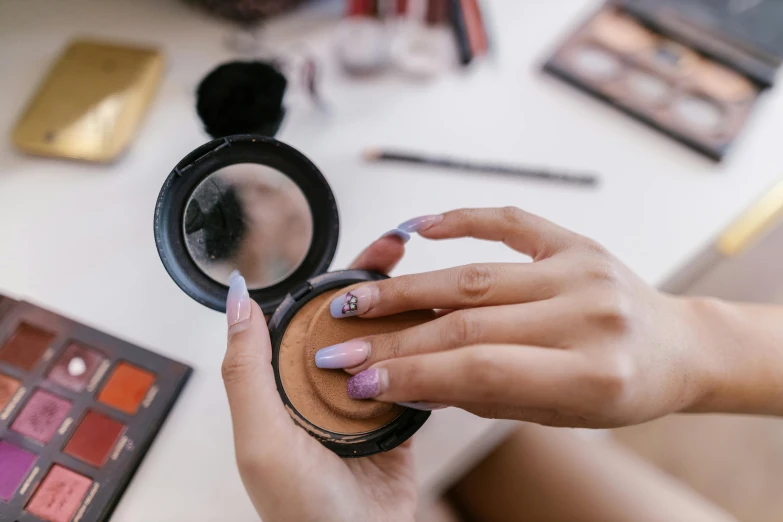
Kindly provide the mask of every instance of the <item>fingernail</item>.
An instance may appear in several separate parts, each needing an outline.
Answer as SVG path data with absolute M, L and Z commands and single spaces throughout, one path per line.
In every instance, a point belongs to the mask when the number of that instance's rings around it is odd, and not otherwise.
M 399 229 L 394 229 L 387 232 L 381 236 L 381 238 L 392 237 L 396 237 L 401 240 L 403 244 L 407 243 L 410 239 L 411 235 L 407 232 L 398 228 Z
M 443 409 L 449 406 L 441 404 L 420 401 L 418 402 L 404 402 L 396 403 L 402 406 L 413 409 L 424 411 L 429 411 Z
M 376 285 L 370 284 L 355 289 L 334 299 L 330 305 L 330 309 L 331 315 L 335 318 L 340 318 L 353 316 L 362 314 L 368 311 L 372 304 L 374 295 L 377 291 Z
M 351 398 L 358 399 L 367 399 L 376 397 L 388 388 L 388 371 L 384 368 L 370 368 L 359 373 L 349 379 L 347 385 L 348 394 Z
M 443 219 L 443 215 L 427 215 L 411 219 L 399 225 L 397 228 L 408 233 L 418 233 L 428 229 L 440 223 Z
M 249 319 L 251 311 L 249 294 L 247 289 L 245 280 L 238 271 L 234 270 L 229 277 L 229 289 L 226 304 L 226 310 L 227 320 L 229 328 L 233 327 Z
M 317 351 L 315 355 L 315 363 L 318 368 L 329 369 L 340 369 L 351 368 L 359 365 L 366 361 L 370 354 L 370 343 L 363 341 L 350 341 L 343 343 L 323 348 Z

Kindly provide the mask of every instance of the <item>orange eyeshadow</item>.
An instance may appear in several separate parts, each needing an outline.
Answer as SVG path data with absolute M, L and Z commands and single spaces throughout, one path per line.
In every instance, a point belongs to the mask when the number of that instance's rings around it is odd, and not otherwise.
M 18 380 L 4 374 L 0 374 L 0 411 L 2 411 L 20 386 L 20 382 Z
M 98 396 L 99 401 L 127 414 L 135 414 L 156 379 L 155 375 L 147 371 L 125 362 L 121 362 L 115 369 Z

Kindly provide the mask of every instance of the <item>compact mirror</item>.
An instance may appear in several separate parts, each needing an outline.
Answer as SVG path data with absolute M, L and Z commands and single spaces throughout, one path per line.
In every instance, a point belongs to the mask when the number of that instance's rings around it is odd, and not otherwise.
M 255 135 L 240 135 L 217 139 L 200 147 L 187 156 L 174 168 L 160 192 L 155 215 L 155 234 L 158 251 L 165 268 L 177 284 L 194 299 L 216 310 L 224 311 L 230 273 L 236 269 L 245 277 L 251 297 L 259 303 L 265 313 L 272 313 L 285 296 L 305 284 L 308 279 L 326 272 L 336 250 L 339 222 L 333 193 L 320 171 L 300 152 L 274 139 Z
M 196 187 L 185 207 L 183 227 L 186 248 L 193 261 L 207 276 L 227 286 L 230 272 L 237 270 L 244 276 L 250 290 L 255 290 L 271 286 L 284 280 L 300 266 L 306 255 L 312 240 L 312 216 L 304 194 L 291 179 L 275 169 L 264 165 L 244 163 L 221 168 L 207 177 Z

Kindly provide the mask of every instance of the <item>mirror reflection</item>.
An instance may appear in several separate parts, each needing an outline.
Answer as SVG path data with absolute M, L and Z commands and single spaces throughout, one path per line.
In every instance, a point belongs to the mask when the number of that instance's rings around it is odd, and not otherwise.
M 230 272 L 238 269 L 246 280 L 249 290 L 260 289 L 279 283 L 294 272 L 304 260 L 312 240 L 312 216 L 305 196 L 292 180 L 274 168 L 257 164 L 237 164 L 220 169 L 209 176 L 196 187 L 186 206 L 183 226 L 186 248 L 197 266 L 213 280 L 227 285 Z

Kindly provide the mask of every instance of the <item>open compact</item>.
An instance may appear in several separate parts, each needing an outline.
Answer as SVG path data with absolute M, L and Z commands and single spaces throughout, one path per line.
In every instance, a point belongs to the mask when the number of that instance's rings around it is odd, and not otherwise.
M 354 400 L 347 395 L 348 374 L 341 370 L 318 369 L 313 358 L 318 349 L 364 336 L 401 330 L 435 319 L 434 311 L 415 311 L 377 319 L 346 318 L 335 320 L 328 309 L 333 299 L 348 292 L 354 285 L 387 277 L 370 271 L 352 270 L 326 273 L 336 250 L 339 233 L 339 217 L 333 192 L 318 168 L 297 150 L 272 138 L 255 135 L 238 135 L 217 139 L 194 150 L 175 166 L 162 187 L 155 209 L 154 230 L 158 252 L 167 272 L 181 289 L 199 303 L 224 313 L 230 273 L 237 269 L 245 278 L 250 296 L 270 318 L 269 325 L 273 351 L 272 362 L 279 394 L 294 422 L 341 457 L 360 457 L 390 450 L 407 440 L 423 425 L 430 413 L 372 400 Z

